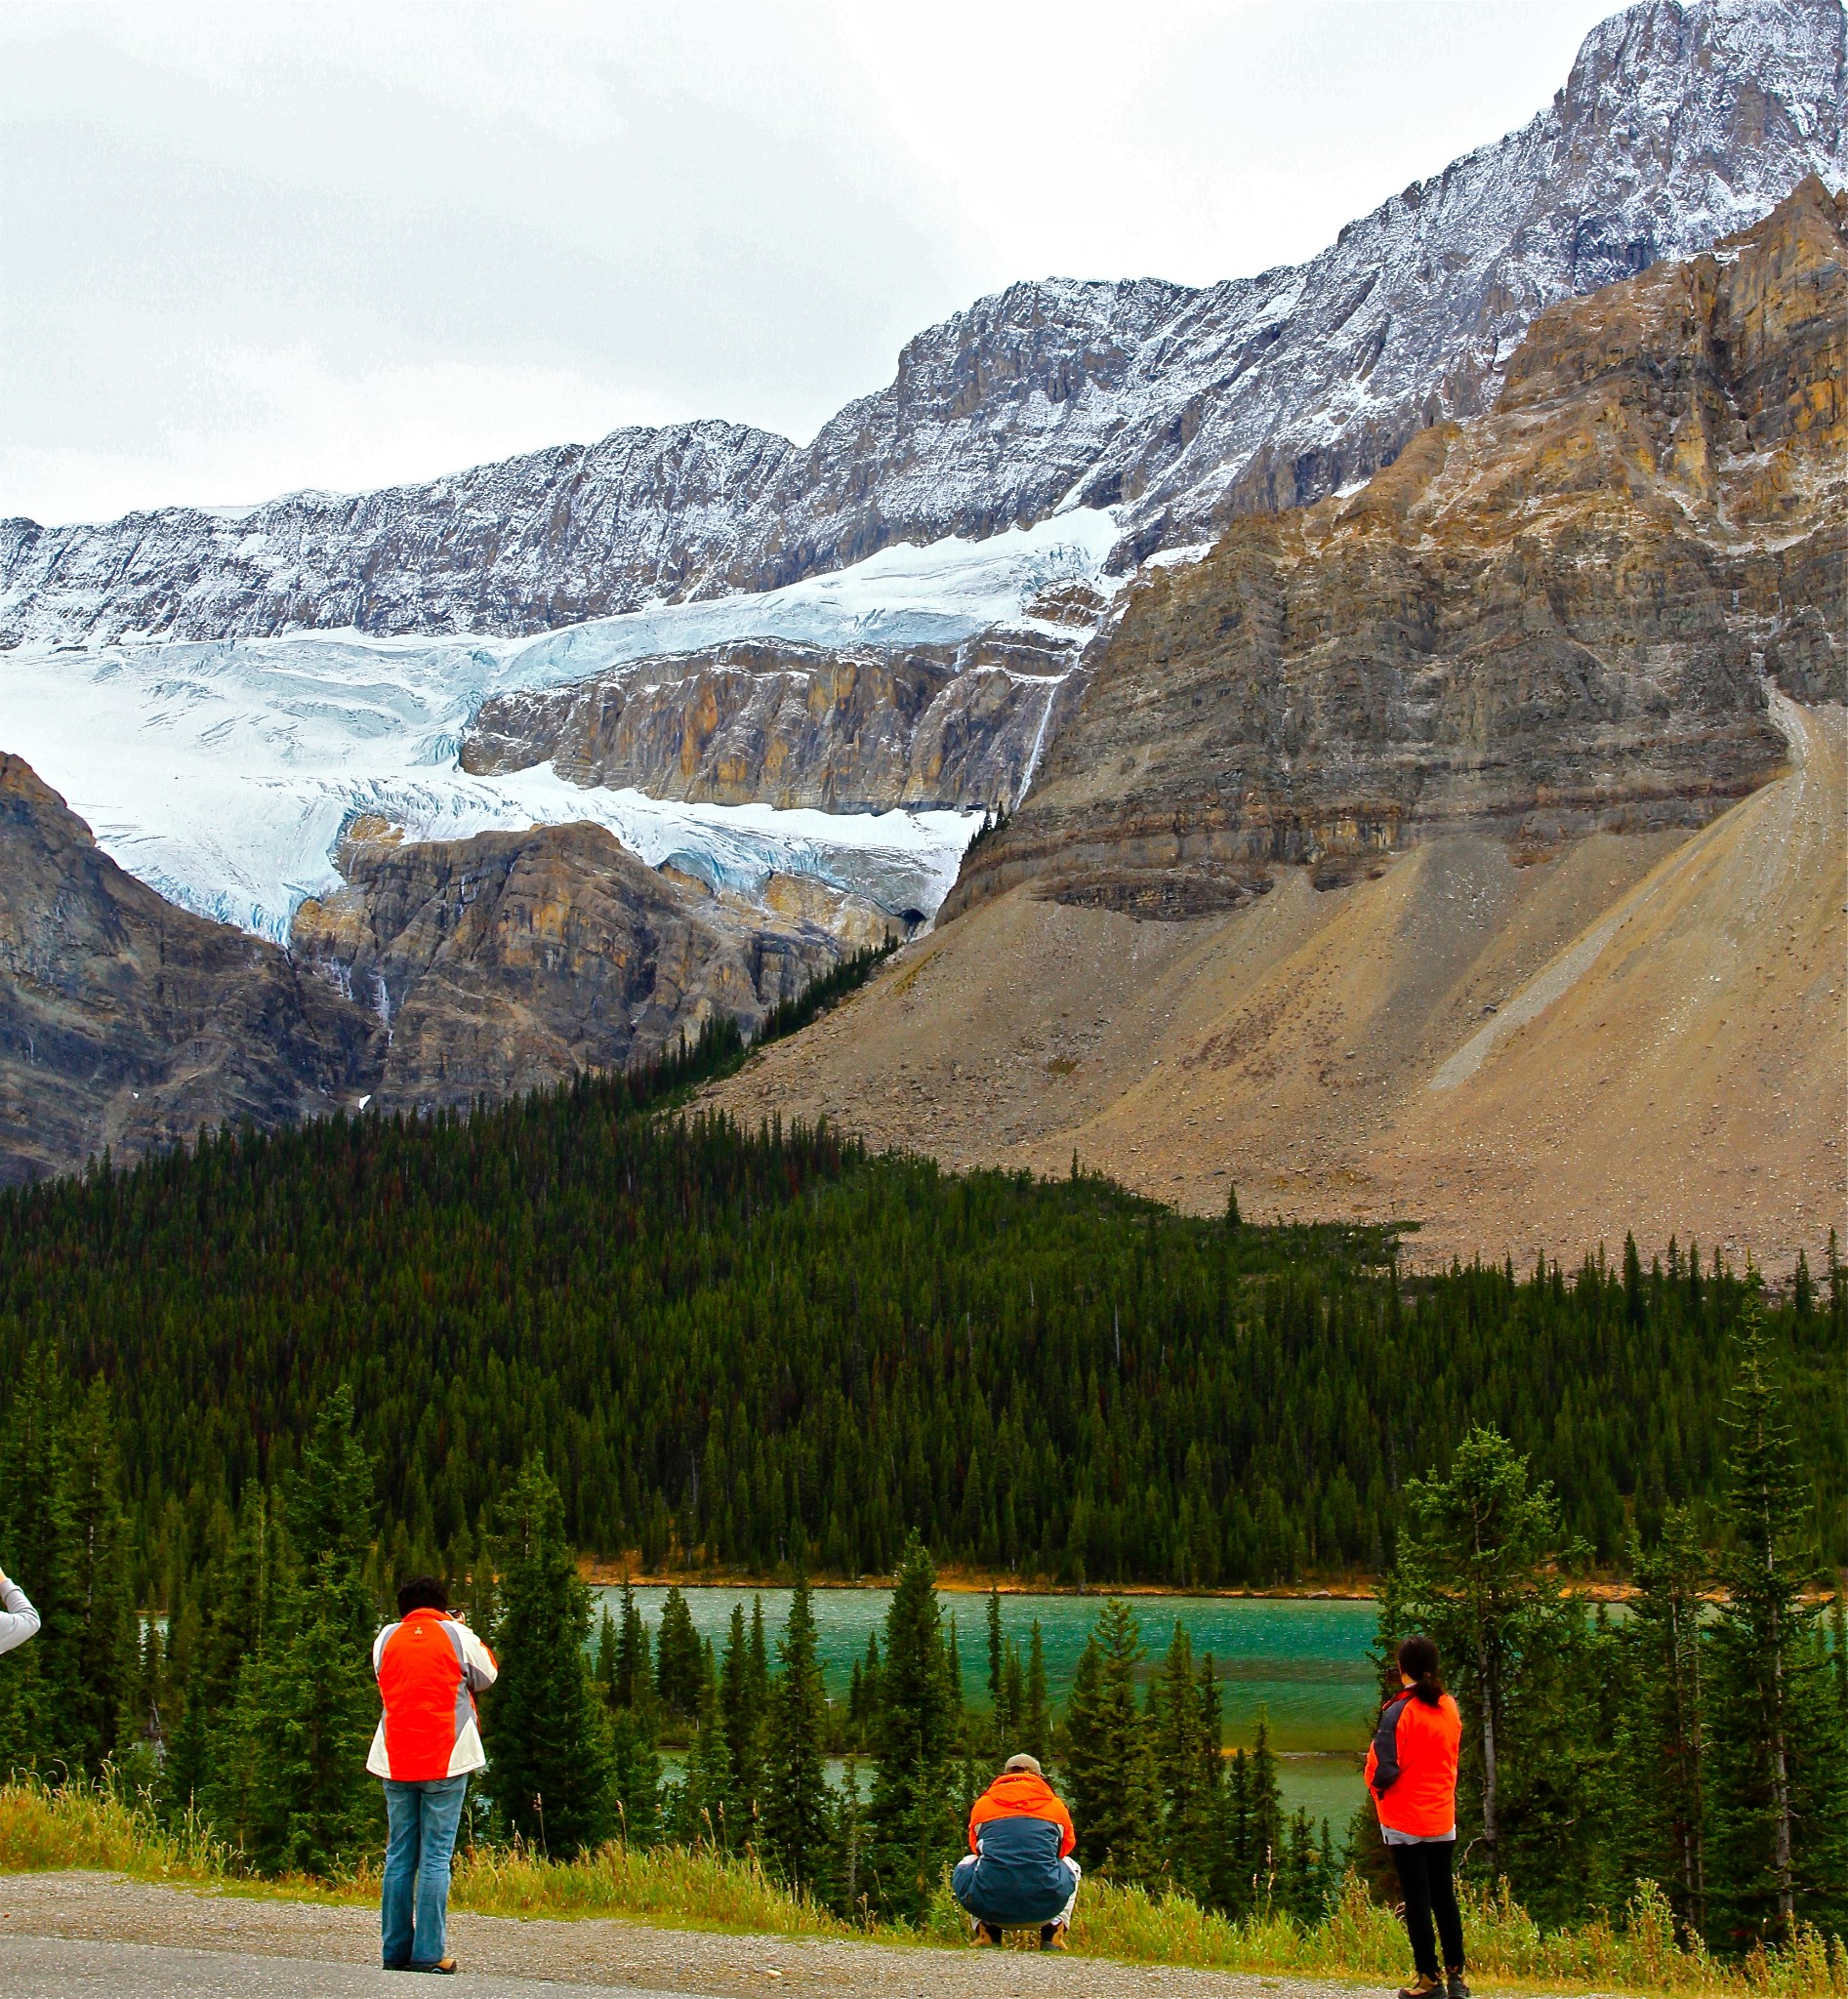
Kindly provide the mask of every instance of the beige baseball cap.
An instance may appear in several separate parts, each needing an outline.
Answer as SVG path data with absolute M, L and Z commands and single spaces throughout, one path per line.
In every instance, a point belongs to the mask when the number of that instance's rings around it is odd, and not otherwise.
M 1030 1754 L 1020 1753 L 1009 1757 L 1004 1767 L 1004 1773 L 1028 1772 L 1038 1776 L 1044 1776 L 1043 1769 L 1039 1760 Z

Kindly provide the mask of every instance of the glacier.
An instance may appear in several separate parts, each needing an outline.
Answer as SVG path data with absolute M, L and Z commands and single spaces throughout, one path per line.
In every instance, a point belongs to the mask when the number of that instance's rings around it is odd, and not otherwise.
M 823 646 L 953 643 L 1001 627 L 1071 635 L 1070 627 L 1034 616 L 1038 597 L 1076 583 L 1107 600 L 1119 586 L 1102 571 L 1118 530 L 1108 510 L 1077 510 L 984 540 L 890 546 L 852 567 L 772 591 L 697 603 L 663 604 L 520 640 L 502 636 L 381 637 L 352 631 L 203 641 L 128 639 L 97 647 L 22 645 L 0 655 L 0 740 L 62 794 L 114 860 L 163 895 L 199 914 L 285 943 L 298 906 L 340 885 L 334 854 L 344 828 L 362 814 L 400 828 L 411 841 L 581 820 L 602 825 L 650 866 L 670 861 L 717 885 L 755 896 L 773 872 L 810 876 L 899 913 L 932 914 L 947 893 L 979 816 L 946 810 L 859 814 L 688 803 L 573 785 L 548 765 L 491 778 L 468 776 L 457 764 L 462 729 L 486 695 L 559 683 L 740 638 L 783 638 Z

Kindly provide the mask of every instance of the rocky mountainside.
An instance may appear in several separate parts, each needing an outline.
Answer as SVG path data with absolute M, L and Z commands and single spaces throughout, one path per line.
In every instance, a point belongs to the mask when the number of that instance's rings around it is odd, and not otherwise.
M 1475 825 L 1536 857 L 1585 832 L 1700 824 L 1782 767 L 1786 746 L 1769 712 L 1766 673 L 1806 701 L 1848 698 L 1840 611 L 1848 596 L 1848 200 L 1811 178 L 1766 221 L 1690 264 L 1668 265 L 1541 314 L 1509 363 L 1496 410 L 1469 425 L 1433 424 L 1358 496 L 1237 523 L 1201 561 L 1159 569 L 1132 590 L 1035 789 L 1003 834 L 973 851 L 944 916 L 1026 879 L 1057 898 L 1170 916 L 1228 905 L 1268 888 L 1277 864 L 1308 864 L 1323 886 L 1350 879 L 1407 843 Z
M 1371 475 L 1429 422 L 1471 415 L 1493 400 L 1506 360 L 1537 311 L 1668 258 L 1684 258 L 1762 215 L 1808 174 L 1848 182 L 1842 0 L 1645 0 L 1593 30 L 1555 101 L 1526 127 L 1386 201 L 1308 264 L 1197 290 L 1155 281 L 1022 283 L 920 335 L 905 348 L 891 386 L 842 410 L 808 446 L 720 423 L 619 432 L 594 448 L 562 447 L 429 483 L 356 497 L 296 494 L 234 517 L 175 508 L 94 527 L 0 526 L 0 637 L 93 643 L 131 632 L 210 638 L 305 627 L 388 632 L 531 632 L 660 600 L 776 586 L 899 542 L 986 535 L 1078 503 L 1121 508 L 1118 566 L 1208 537 L 1238 514 L 1309 502 Z
M 390 1110 L 463 1104 L 645 1058 L 714 1015 L 734 1017 L 751 1034 L 771 1008 L 857 945 L 883 940 L 889 923 L 873 906 L 813 881 L 772 877 L 760 902 L 748 903 L 669 869 L 647 868 L 599 827 L 573 825 L 419 844 L 354 839 L 342 851 L 348 886 L 298 911 L 291 951 L 174 907 L 104 856 L 82 821 L 17 756 L 0 755 L 0 1186 L 77 1168 L 106 1147 L 122 1162 L 228 1122 L 269 1126 L 373 1102 Z
M 566 1079 L 580 1069 L 623 1068 L 714 1017 L 730 1016 L 754 1034 L 770 1008 L 838 961 L 849 944 L 883 935 L 884 926 L 811 882 L 804 901 L 780 896 L 785 912 L 713 892 L 701 881 L 642 864 L 602 828 L 580 823 L 434 842 L 357 841 L 343 856 L 349 886 L 298 910 L 290 942 L 297 959 L 371 1008 L 390 1027 L 376 1092 L 384 1109 L 471 1104 Z
M 906 808 L 1011 807 L 1023 791 L 1079 650 L 1031 636 L 992 633 L 957 646 L 831 649 L 790 642 L 737 641 L 704 651 L 642 662 L 572 684 L 495 695 L 479 707 L 463 739 L 460 765 L 472 775 L 496 775 L 549 762 L 573 785 L 636 788 L 657 797 L 850 813 Z
M 119 1160 L 195 1134 L 200 1125 L 247 1120 L 267 1125 L 354 1103 L 370 1088 L 386 1036 L 375 1014 L 345 1000 L 272 945 L 176 909 L 102 854 L 82 821 L 18 756 L 0 758 L 0 1184 L 76 1167 L 107 1146 Z

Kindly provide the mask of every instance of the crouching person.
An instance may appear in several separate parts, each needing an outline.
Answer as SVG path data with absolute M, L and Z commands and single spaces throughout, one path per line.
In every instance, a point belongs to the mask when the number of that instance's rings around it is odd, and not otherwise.
M 1082 1872 L 1074 1857 L 1075 1832 L 1068 1809 L 1046 1782 L 1040 1762 L 1028 1754 L 1010 1756 L 1002 1773 L 973 1806 L 968 1826 L 969 1856 L 958 1863 L 951 1883 L 957 1899 L 974 1921 L 974 1941 L 1000 1946 L 1006 1929 L 1039 1928 L 1042 1950 L 1062 1948 Z
M 380 1632 L 372 1652 L 384 1708 L 368 1760 L 368 1771 L 384 1779 L 390 1834 L 381 1889 L 384 1968 L 452 1975 L 458 1968 L 446 1950 L 446 1906 L 453 1851 L 471 1774 L 485 1765 L 473 1695 L 493 1683 L 499 1670 L 490 1651 L 468 1627 L 448 1614 L 446 1590 L 436 1579 L 420 1575 L 403 1584 L 396 1595 L 400 1620 Z

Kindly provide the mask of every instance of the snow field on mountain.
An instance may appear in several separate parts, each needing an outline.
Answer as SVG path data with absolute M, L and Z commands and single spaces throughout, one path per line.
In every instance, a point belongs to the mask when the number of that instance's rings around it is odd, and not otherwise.
M 25 757 L 92 827 L 101 845 L 123 867 L 183 907 L 283 942 L 299 903 L 340 884 L 333 854 L 344 826 L 360 813 L 402 827 L 407 840 L 463 838 L 480 832 L 586 820 L 604 826 L 650 866 L 669 860 L 718 885 L 755 894 L 773 871 L 812 876 L 894 910 L 935 911 L 980 820 L 952 811 L 849 815 L 683 803 L 568 784 L 549 765 L 490 779 L 466 776 L 456 764 L 462 728 L 487 694 L 554 684 L 738 638 L 780 638 L 826 646 L 958 642 L 998 624 L 1070 633 L 1029 616 L 1042 592 L 1078 581 L 1109 593 L 1100 570 L 1116 532 L 1109 512 L 1087 509 L 984 541 L 891 547 L 848 569 L 769 592 L 645 610 L 529 638 L 375 638 L 351 632 L 215 642 L 16 649 L 0 656 L 0 745 Z

